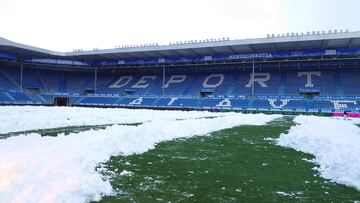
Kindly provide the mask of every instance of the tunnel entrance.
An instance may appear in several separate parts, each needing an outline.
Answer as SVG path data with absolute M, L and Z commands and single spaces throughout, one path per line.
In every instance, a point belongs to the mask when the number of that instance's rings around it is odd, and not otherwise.
M 69 98 L 65 97 L 55 97 L 54 100 L 54 105 L 57 106 L 69 106 L 70 102 L 69 104 Z

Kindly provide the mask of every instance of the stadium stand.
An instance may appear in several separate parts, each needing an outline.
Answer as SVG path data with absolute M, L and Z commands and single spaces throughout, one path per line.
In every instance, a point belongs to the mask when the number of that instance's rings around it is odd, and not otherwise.
M 275 52 L 262 53 L 259 47 L 259 53 L 241 53 L 237 55 L 219 56 L 209 57 L 189 57 L 185 54 L 179 55 L 173 59 L 163 59 L 174 61 L 165 64 L 155 60 L 151 60 L 107 62 L 79 62 L 72 60 L 71 55 L 66 59 L 62 60 L 52 59 L 39 59 L 34 56 L 36 60 L 17 60 L 13 57 L 0 60 L 0 103 L 5 105 L 14 104 L 92 106 L 113 107 L 179 109 L 280 111 L 293 112 L 341 112 L 348 110 L 355 112 L 360 112 L 360 53 L 360 42 L 360 32 L 354 38 L 345 37 L 353 49 L 334 49 L 328 50 L 319 45 L 320 50 L 314 52 L 315 47 L 301 51 Z M 22 48 L 13 55 L 32 55 L 34 51 Z M 292 50 L 299 42 L 290 40 L 289 45 L 285 50 Z M 99 57 L 96 52 L 87 55 L 88 59 Z M 199 48 L 195 47 L 189 54 L 196 52 Z M 217 47 L 209 47 L 210 51 L 217 50 Z M 332 43 L 331 39 L 326 39 L 326 43 Z M 235 45 L 231 49 L 235 49 L 239 45 Z M 2 50 L 0 45 L 0 51 L 4 52 L 9 50 Z M 79 55 L 76 60 L 82 59 Z M 113 56 L 109 55 L 106 59 Z
M 197 73 L 177 74 L 166 76 L 163 90 L 162 75 L 156 74 L 136 75 L 103 73 L 98 76 L 99 86 L 95 94 L 86 94 L 87 90 L 94 89 L 92 72 L 55 71 L 36 69 L 25 69 L 23 77 L 23 89 L 38 89 L 38 94 L 25 93 L 19 86 L 19 77 L 16 71 L 4 67 L 1 71 L 1 88 L 0 101 L 4 104 L 22 104 L 40 103 L 50 105 L 54 103 L 53 98 L 57 96 L 63 96 L 71 98 L 71 105 L 98 106 L 123 106 L 136 107 L 204 109 L 246 109 L 269 110 L 304 111 L 311 109 L 317 111 L 341 111 L 345 109 L 359 110 L 359 103 L 357 99 L 345 99 L 349 97 L 355 97 L 360 95 L 360 71 L 356 69 L 337 70 L 319 69 L 315 70 L 281 71 L 263 71 L 255 73 L 254 80 L 254 95 L 251 94 L 251 72 L 247 71 L 220 73 Z M 310 89 L 323 97 L 311 102 L 300 94 L 300 89 Z M 335 97 L 344 97 L 340 100 L 331 99 Z M 171 99 L 176 99 L 170 104 Z M 235 99 L 241 96 L 245 98 Z

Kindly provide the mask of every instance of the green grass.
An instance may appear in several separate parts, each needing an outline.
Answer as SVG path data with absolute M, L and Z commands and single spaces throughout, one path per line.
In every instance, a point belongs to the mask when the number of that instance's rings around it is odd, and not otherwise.
M 264 138 L 278 138 L 281 133 L 285 133 L 294 124 L 291 117 L 284 117 L 264 126 L 243 126 L 212 133 L 211 136 L 196 137 L 188 139 L 182 139 L 161 143 L 153 150 L 143 154 L 124 157 L 112 157 L 105 167 L 116 175 L 110 180 L 117 192 L 116 196 L 103 198 L 102 202 L 352 202 L 360 199 L 360 192 L 355 189 L 335 184 L 318 176 L 317 172 L 313 169 L 316 165 L 303 159 L 311 160 L 313 156 L 278 146 L 272 141 Z M 118 175 L 124 170 L 133 172 L 134 176 L 124 176 Z

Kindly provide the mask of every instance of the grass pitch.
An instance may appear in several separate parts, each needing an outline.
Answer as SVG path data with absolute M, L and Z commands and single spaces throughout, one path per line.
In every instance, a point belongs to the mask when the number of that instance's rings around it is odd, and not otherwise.
M 158 144 L 155 149 L 139 155 L 112 157 L 108 163 L 102 164 L 102 168 L 108 169 L 101 173 L 111 174 L 111 184 L 116 191 L 116 195 L 103 198 L 100 202 L 212 202 L 356 202 L 360 200 L 360 192 L 355 189 L 334 183 L 320 177 L 315 169 L 316 165 L 310 161 L 314 156 L 302 153 L 289 148 L 284 148 L 276 145 L 275 139 L 282 133 L 286 133 L 289 128 L 294 125 L 292 116 L 286 116 L 263 126 L 242 126 L 213 133 L 209 136 L 200 136 L 187 139 L 178 139 Z M 110 125 L 101 125 L 97 126 L 81 126 L 22 132 L 0 135 L 0 139 L 25 133 L 37 132 L 44 136 L 55 136 L 61 133 L 67 134 L 90 130 L 103 129 Z M 135 123 L 129 125 L 138 125 L 142 123 Z
M 333 183 L 320 177 L 314 167 L 318 167 L 310 161 L 314 156 L 275 145 L 274 139 L 278 138 L 281 133 L 285 133 L 294 124 L 292 121 L 293 117 L 284 117 L 263 126 L 243 126 L 212 133 L 211 136 L 176 140 L 159 144 L 155 149 L 143 154 L 124 157 L 113 157 L 105 166 L 108 170 L 113 172 L 112 184 L 118 194 L 112 197 L 106 197 L 100 202 L 352 202 L 360 200 L 360 192 L 355 189 Z M 134 175 L 121 175 L 124 170 L 132 172 Z

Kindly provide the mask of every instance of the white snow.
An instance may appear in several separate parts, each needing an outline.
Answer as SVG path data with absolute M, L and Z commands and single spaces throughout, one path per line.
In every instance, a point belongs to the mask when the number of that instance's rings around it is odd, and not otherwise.
M 276 191 L 275 193 L 281 196 L 283 196 L 296 197 L 297 199 L 297 196 L 302 195 L 303 195 L 303 192 L 299 191 L 301 192 L 293 192 L 289 193 L 281 191 Z
M 332 117 L 333 119 L 340 120 L 346 120 L 354 124 L 360 124 L 360 118 L 349 118 L 345 119 L 344 117 Z
M 135 174 L 133 172 L 125 170 L 124 170 L 118 175 L 123 176 L 132 176 Z
M 186 112 L 180 111 L 164 111 L 146 110 L 138 109 L 140 110 L 105 108 L 96 108 L 74 107 L 54 107 L 32 106 L 0 106 L 0 134 L 5 134 L 11 132 L 17 132 L 31 130 L 55 128 L 73 126 L 96 125 L 122 123 L 130 123 L 147 122 L 160 117 L 162 119 L 177 119 L 198 118 L 212 116 L 220 116 L 224 113 L 199 112 L 191 111 Z
M 154 148 L 157 143 L 182 137 L 191 137 L 197 135 L 207 135 L 211 132 L 242 125 L 262 125 L 280 116 L 279 115 L 245 114 L 228 113 L 216 114 L 212 113 L 211 115 L 221 115 L 223 117 L 194 119 L 211 113 L 201 112 L 185 112 L 167 111 L 163 112 L 142 110 L 144 111 L 104 109 L 111 115 L 111 110 L 118 111 L 117 115 L 126 115 L 129 119 L 137 122 L 143 118 L 148 121 L 138 126 L 132 126 L 114 125 L 101 130 L 92 130 L 55 137 L 42 137 L 36 133 L 12 137 L 0 140 L 0 202 L 47 202 L 87 202 L 100 200 L 102 195 L 109 195 L 113 193 L 109 180 L 94 170 L 99 164 L 108 161 L 111 156 L 139 154 Z M 59 118 L 64 118 L 61 114 L 70 115 L 64 111 L 74 111 L 67 108 L 62 111 L 56 110 Z M 92 114 L 88 113 L 86 115 L 97 117 L 96 113 Z M 73 120 L 81 120 L 80 117 Z M 125 117 L 122 121 L 128 121 Z
M 336 119 L 323 117 L 307 116 L 297 116 L 294 121 L 299 125 L 291 127 L 288 134 L 282 134 L 278 140 L 278 144 L 285 147 L 290 147 L 303 152 L 313 154 L 315 157 L 314 161 L 321 166 L 315 169 L 317 169 L 322 177 L 337 183 L 353 187 L 360 191 L 360 128 L 356 126 L 350 121 Z

